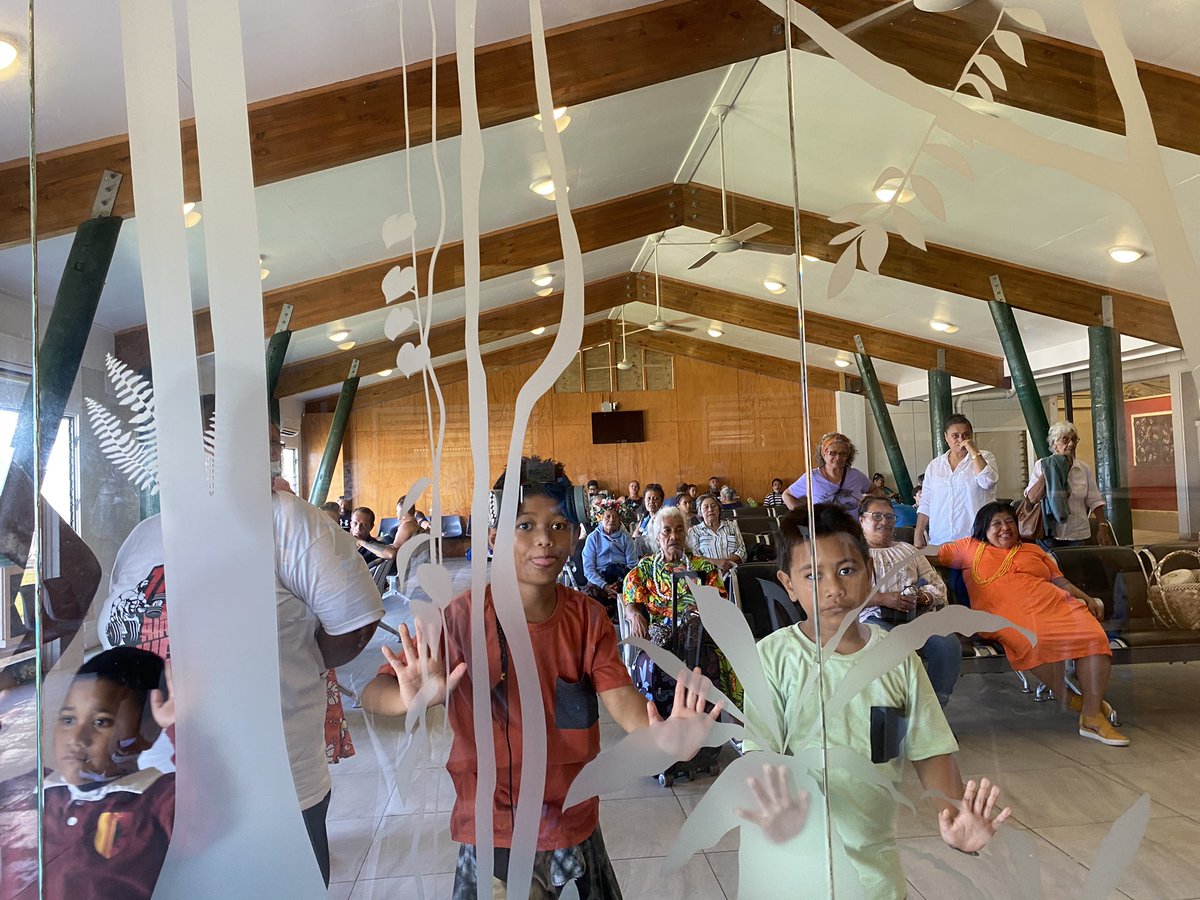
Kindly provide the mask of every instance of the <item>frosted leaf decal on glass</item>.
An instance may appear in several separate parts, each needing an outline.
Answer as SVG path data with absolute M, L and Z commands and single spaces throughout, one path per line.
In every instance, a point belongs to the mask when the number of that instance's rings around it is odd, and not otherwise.
M 414 268 L 410 266 L 394 266 L 388 272 L 383 279 L 381 287 L 387 303 L 391 303 L 408 293 L 416 291 L 416 273 Z
M 382 237 L 385 245 L 388 249 L 392 249 L 398 244 L 411 239 L 414 235 L 417 223 L 415 216 L 409 211 L 398 215 L 393 214 L 384 221 L 382 228 Z
M 411 343 L 405 343 L 398 351 L 396 359 L 397 367 L 405 377 L 409 377 L 428 366 L 430 362 L 429 350 L 427 346 L 423 344 L 418 346 Z
M 393 341 L 408 330 L 415 323 L 413 312 L 406 305 L 392 309 L 385 320 L 384 333 L 388 340 Z

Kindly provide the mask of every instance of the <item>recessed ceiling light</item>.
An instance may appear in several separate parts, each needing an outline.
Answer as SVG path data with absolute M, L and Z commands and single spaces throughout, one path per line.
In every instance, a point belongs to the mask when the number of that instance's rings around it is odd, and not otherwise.
M 902 179 L 896 178 L 885 181 L 875 192 L 875 196 L 882 202 L 890 202 L 896 194 L 897 189 L 900 185 Z M 897 199 L 897 203 L 907 203 L 913 199 L 915 195 L 911 190 L 906 187 L 901 190 Z
M 202 214 L 195 210 L 196 202 L 185 202 L 182 207 L 185 228 L 192 228 L 201 221 Z
M 542 335 L 546 330 L 546 326 L 539 326 L 532 329 L 530 333 L 536 336 Z
M 840 368 L 847 368 L 851 365 L 850 360 L 844 357 L 837 357 L 834 361 L 835 365 Z
M 803 254 L 802 257 L 805 260 L 812 262 L 819 261 L 819 258 L 816 256 L 808 254 Z
M 350 332 L 344 329 L 333 332 L 328 335 L 328 339 L 332 342 L 337 343 L 344 341 L 350 336 Z
M 939 332 L 950 334 L 956 333 L 959 329 L 958 326 L 946 321 L 937 319 L 932 319 L 929 324 L 932 329 Z
M 393 369 L 387 369 L 381 370 L 376 374 L 382 377 L 386 377 L 393 373 Z
M 0 38 L 0 72 L 13 65 L 18 60 L 19 52 L 17 46 L 8 39 Z
M 567 113 L 567 107 L 560 107 L 553 110 L 553 116 L 557 132 L 561 133 L 567 128 L 571 121 L 571 117 Z M 539 131 L 541 131 L 541 116 L 539 112 L 532 117 L 539 122 Z
M 1119 263 L 1126 264 L 1134 262 L 1141 258 L 1145 255 L 1143 251 L 1137 248 L 1129 246 L 1116 246 L 1109 248 L 1108 253 L 1113 260 Z
M 551 287 L 547 287 L 541 289 L 536 292 L 536 295 L 540 297 L 548 297 L 554 293 L 554 289 Z
M 720 323 L 716 322 L 712 322 L 707 330 L 708 336 L 715 338 L 719 338 L 723 336 L 723 329 Z
M 762 282 L 764 288 L 769 292 L 773 294 L 781 294 L 785 292 L 786 288 L 782 282 L 768 278 Z
M 530 190 L 542 197 L 548 200 L 556 200 L 556 189 L 554 183 L 551 178 L 547 177 L 535 181 L 530 184 Z
M 356 346 L 356 342 L 352 340 L 348 340 L 338 344 L 338 349 L 344 351 L 349 350 Z
M 550 273 L 546 273 L 533 277 L 532 282 L 536 287 L 543 288 L 551 285 L 554 279 L 554 275 Z

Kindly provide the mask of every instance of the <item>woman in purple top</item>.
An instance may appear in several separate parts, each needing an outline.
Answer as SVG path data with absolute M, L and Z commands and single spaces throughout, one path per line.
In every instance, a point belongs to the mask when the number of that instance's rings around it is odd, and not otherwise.
M 831 432 L 822 436 L 818 444 L 815 460 L 816 468 L 801 476 L 783 493 L 784 504 L 790 509 L 795 509 L 803 505 L 805 496 L 811 493 L 813 503 L 833 503 L 850 510 L 856 509 L 862 497 L 872 490 L 871 481 L 864 473 L 851 467 L 856 454 L 856 449 L 848 437 L 841 433 Z

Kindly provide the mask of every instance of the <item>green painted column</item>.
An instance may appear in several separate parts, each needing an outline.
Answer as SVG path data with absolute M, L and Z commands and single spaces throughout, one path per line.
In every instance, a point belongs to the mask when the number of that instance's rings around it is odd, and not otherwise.
M 349 376 L 343 383 L 325 447 L 308 499 L 309 503 L 318 506 L 326 502 L 333 471 L 342 445 L 345 431 L 359 382 L 358 372 L 359 360 L 354 360 L 351 365 Z
M 40 469 L 44 472 L 68 400 L 77 377 L 122 224 L 121 217 L 102 216 L 87 220 L 77 229 L 56 295 L 55 302 L 40 340 L 40 363 L 37 388 L 42 439 Z M 19 415 L 13 442 L 13 462 L 32 476 L 34 465 L 33 430 L 33 386 L 27 391 Z
M 284 363 L 292 332 L 289 327 L 293 306 L 289 304 L 284 304 L 277 327 L 268 344 L 266 357 L 267 390 L 270 420 L 277 427 L 281 427 L 279 400 L 275 395 L 281 371 Z
M 944 358 L 944 350 L 938 350 L 939 367 L 928 371 L 929 410 L 932 444 L 935 457 L 944 454 L 948 449 L 945 437 L 945 423 L 952 413 L 951 377 L 942 365 Z
M 1039 459 L 1049 455 L 1047 440 L 1049 422 L 1011 308 L 1005 300 L 999 277 L 992 275 L 991 280 L 995 300 L 988 304 L 1010 371 L 1013 387 L 1021 407 L 1032 444 Z
M 1132 519 L 1126 465 L 1127 461 L 1122 367 L 1120 352 L 1120 334 L 1112 327 L 1111 298 L 1104 297 L 1104 325 L 1088 327 L 1089 367 L 1097 483 L 1105 502 L 1105 513 L 1120 544 L 1129 545 L 1133 542 Z
M 913 485 L 880 386 L 871 358 L 866 353 L 861 337 L 856 334 L 855 341 L 857 351 L 855 355 L 861 379 L 886 451 L 897 491 L 903 503 L 909 504 L 913 503 Z

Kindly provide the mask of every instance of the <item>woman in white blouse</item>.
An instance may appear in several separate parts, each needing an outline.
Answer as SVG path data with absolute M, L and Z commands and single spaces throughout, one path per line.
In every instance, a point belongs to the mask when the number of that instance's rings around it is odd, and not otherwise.
M 943 544 L 971 535 L 974 518 L 979 509 L 996 499 L 995 490 L 999 477 L 994 456 L 988 451 L 979 449 L 975 444 L 972 425 L 964 415 L 952 415 L 946 420 L 945 435 L 949 450 L 929 463 L 925 471 L 914 539 L 915 547 L 922 548 L 929 544 Z
M 859 621 L 887 630 L 922 613 L 945 607 L 947 600 L 946 585 L 926 557 L 910 544 L 893 540 L 896 518 L 890 501 L 885 498 L 867 496 L 860 505 L 859 521 L 870 550 L 878 590 L 872 599 L 874 604 L 860 610 Z M 961 668 L 962 650 L 957 634 L 930 636 L 919 651 L 925 660 L 930 681 L 942 707 L 948 703 Z
M 1079 434 L 1073 423 L 1064 421 L 1053 424 L 1048 431 L 1048 444 L 1054 455 L 1065 457 L 1068 474 L 1067 517 L 1064 522 L 1052 516 L 1043 516 L 1048 530 L 1046 537 L 1038 542 L 1045 550 L 1081 545 L 1089 541 L 1092 533 L 1090 518 L 1095 517 L 1098 526 L 1097 537 L 1101 545 L 1113 544 L 1113 537 L 1105 518 L 1105 502 L 1090 466 L 1076 457 Z M 1046 474 L 1042 459 L 1035 462 L 1024 496 L 1032 502 L 1040 502 L 1046 494 Z

